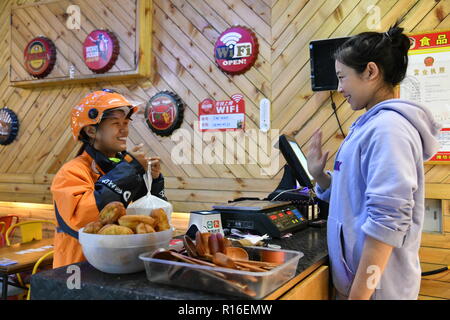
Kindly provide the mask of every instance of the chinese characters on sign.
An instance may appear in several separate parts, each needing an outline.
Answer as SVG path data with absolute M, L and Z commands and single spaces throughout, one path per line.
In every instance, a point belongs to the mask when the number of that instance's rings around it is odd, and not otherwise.
M 199 121 L 200 131 L 232 131 L 244 129 L 245 119 L 245 102 L 242 95 L 236 94 L 231 97 L 231 100 L 219 101 L 215 101 L 211 99 L 204 99 L 199 105 Z
M 400 97 L 406 99 L 418 102 L 429 108 L 435 118 L 443 127 L 440 133 L 439 140 L 441 147 L 439 151 L 430 161 L 434 163 L 450 163 L 450 54 L 450 45 L 448 41 L 450 37 L 450 31 L 442 31 L 433 33 L 410 35 L 411 46 L 409 52 L 409 63 L 406 77 L 400 85 Z

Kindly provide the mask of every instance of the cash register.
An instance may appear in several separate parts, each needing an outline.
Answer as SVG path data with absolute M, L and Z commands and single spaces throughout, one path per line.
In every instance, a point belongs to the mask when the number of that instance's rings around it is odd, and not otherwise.
M 236 199 L 225 204 L 214 205 L 212 212 L 220 213 L 223 229 L 230 229 L 234 228 L 260 235 L 268 234 L 271 238 L 279 238 L 288 233 L 296 232 L 311 226 L 324 226 L 328 210 L 327 204 L 316 198 L 313 191 L 312 177 L 307 170 L 306 157 L 293 137 L 280 135 L 278 146 L 286 161 L 283 177 L 277 188 L 264 199 L 244 198 Z
M 226 204 L 222 204 L 213 206 L 215 210 L 221 213 L 222 228 L 246 230 L 252 233 L 256 233 L 262 235 L 267 234 L 274 238 L 279 238 L 286 233 L 298 231 L 307 227 L 307 221 L 296 206 L 290 202 L 284 201 L 247 200 L 237 201 Z

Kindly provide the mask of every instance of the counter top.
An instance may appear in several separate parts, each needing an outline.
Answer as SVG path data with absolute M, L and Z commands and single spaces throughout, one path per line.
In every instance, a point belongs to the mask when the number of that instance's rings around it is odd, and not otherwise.
M 68 272 L 67 266 L 38 273 L 31 277 L 31 299 L 44 300 L 67 300 L 86 299 L 109 300 L 152 300 L 156 299 L 167 300 L 201 300 L 238 299 L 231 296 L 217 294 L 152 283 L 147 280 L 145 271 L 137 273 L 121 275 L 107 274 L 94 269 L 88 262 L 74 264 L 80 268 L 81 280 L 81 289 L 69 289 L 67 284 L 73 272 Z M 298 232 L 289 238 L 271 240 L 270 243 L 277 244 L 284 249 L 300 251 L 304 253 L 298 264 L 295 277 L 273 293 L 268 295 L 265 299 L 276 299 L 285 292 L 321 265 L 326 262 L 327 256 L 326 229 L 309 228 Z

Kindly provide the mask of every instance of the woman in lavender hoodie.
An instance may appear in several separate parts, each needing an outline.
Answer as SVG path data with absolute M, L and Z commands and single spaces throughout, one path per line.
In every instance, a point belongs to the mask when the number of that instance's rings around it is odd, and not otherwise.
M 321 131 L 316 131 L 312 137 L 308 154 L 308 169 L 315 179 L 317 196 L 331 204 L 327 227 L 328 246 L 333 282 L 339 299 L 417 299 L 420 287 L 421 271 L 418 253 L 424 216 L 424 171 L 423 162 L 433 156 L 440 148 L 436 139 L 440 128 L 426 108 L 416 103 L 394 98 L 394 87 L 404 79 L 408 63 L 409 39 L 402 33 L 403 29 L 396 25 L 384 33 L 366 32 L 352 37 L 341 46 L 335 54 L 336 73 L 339 80 L 338 90 L 347 100 L 353 110 L 368 110 L 355 121 L 336 155 L 333 172 L 324 172 L 328 152 L 323 153 L 321 147 Z

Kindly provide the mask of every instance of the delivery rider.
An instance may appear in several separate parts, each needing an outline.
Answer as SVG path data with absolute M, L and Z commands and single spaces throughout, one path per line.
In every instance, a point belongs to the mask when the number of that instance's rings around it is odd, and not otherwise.
M 124 97 L 113 90 L 105 89 L 90 93 L 72 109 L 71 124 L 72 133 L 75 140 L 82 142 L 82 146 L 76 158 L 63 165 L 54 178 L 51 188 L 54 204 L 55 213 L 58 226 L 54 242 L 55 249 L 53 267 L 60 267 L 85 260 L 78 239 L 78 230 L 90 222 L 98 220 L 100 211 L 109 203 L 115 201 L 120 201 L 127 207 L 130 202 L 134 201 L 147 194 L 147 189 L 144 182 L 143 177 L 148 167 L 147 162 L 152 161 L 151 172 L 153 180 L 151 187 L 152 194 L 166 200 L 164 193 L 164 180 L 160 170 L 159 158 L 146 158 L 142 150 L 142 145 L 135 147 L 132 152 L 126 152 L 126 145 L 130 117 L 137 111 L 138 107 L 134 106 Z

